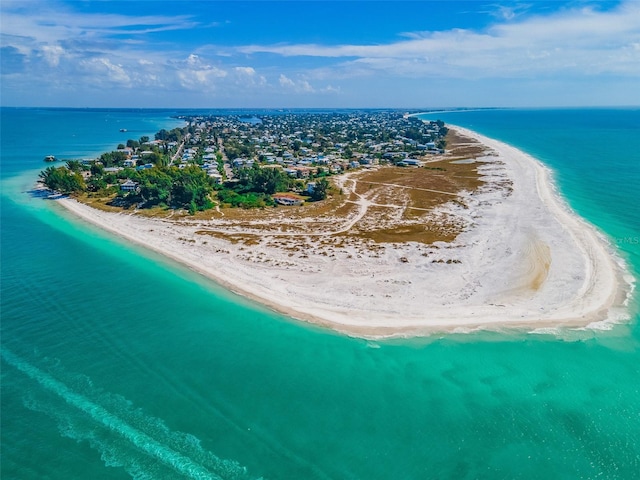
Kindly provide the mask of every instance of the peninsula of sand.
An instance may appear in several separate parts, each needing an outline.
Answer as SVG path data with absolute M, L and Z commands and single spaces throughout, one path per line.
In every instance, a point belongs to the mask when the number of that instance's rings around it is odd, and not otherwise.
M 332 177 L 336 194 L 332 207 L 313 206 L 312 214 L 301 214 L 305 207 L 273 207 L 269 213 L 246 214 L 230 208 L 205 216 L 172 215 L 154 216 L 100 210 L 68 198 L 58 202 L 84 220 L 188 266 L 233 291 L 257 301 L 291 317 L 323 325 L 351 335 L 370 337 L 410 336 L 450 331 L 469 331 L 477 329 L 580 327 L 621 317 L 632 281 L 604 236 L 570 210 L 555 191 L 547 168 L 535 159 L 513 147 L 459 127 L 451 127 L 461 145 L 483 146 L 463 158 L 443 154 L 430 159 L 420 168 L 434 176 L 455 165 L 475 170 L 475 181 L 457 191 L 449 191 L 447 182 L 420 185 L 403 181 L 418 169 L 379 166 Z M 437 203 L 420 204 L 420 193 L 439 195 Z M 402 172 L 382 175 L 389 168 Z

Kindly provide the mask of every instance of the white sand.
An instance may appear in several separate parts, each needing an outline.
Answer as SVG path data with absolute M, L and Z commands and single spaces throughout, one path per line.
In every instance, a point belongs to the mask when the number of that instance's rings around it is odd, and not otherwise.
M 224 218 L 204 226 L 202 221 L 151 219 L 125 213 L 109 213 L 97 210 L 69 199 L 59 200 L 66 208 L 89 222 L 183 263 L 232 290 L 256 300 L 290 316 L 324 325 L 349 334 L 370 337 L 421 335 L 439 331 L 463 331 L 475 329 L 533 328 L 565 326 L 578 327 L 609 319 L 620 310 L 629 290 L 629 285 L 623 281 L 624 267 L 602 235 L 593 227 L 571 212 L 554 190 L 548 169 L 531 157 L 510 146 L 459 127 L 454 128 L 461 133 L 479 140 L 499 155 L 481 158 L 480 170 L 488 180 L 507 177 L 512 181 L 513 193 L 507 197 L 504 191 L 487 188 L 462 196 L 469 208 L 464 209 L 453 202 L 440 209 L 443 213 L 460 216 L 468 228 L 452 243 L 427 247 L 416 243 L 396 244 L 375 255 L 369 255 L 354 246 L 345 247 L 348 255 L 329 256 L 309 253 L 307 258 L 263 243 L 250 247 L 194 232 L 208 227 L 223 230 Z M 366 199 L 362 199 L 360 214 L 366 207 Z M 348 225 L 359 219 L 359 215 L 349 220 Z

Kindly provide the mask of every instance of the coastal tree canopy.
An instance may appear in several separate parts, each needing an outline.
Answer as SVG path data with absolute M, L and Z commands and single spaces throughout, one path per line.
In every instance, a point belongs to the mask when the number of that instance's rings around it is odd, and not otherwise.
M 128 157 L 127 153 L 123 151 L 112 151 L 114 152 L 109 152 L 102 154 L 99 158 L 100 162 L 106 167 L 110 167 L 119 166 L 123 165 L 123 163 Z
M 280 169 L 274 168 L 261 168 L 255 163 L 253 168 L 243 170 L 241 177 L 248 190 L 271 195 L 279 191 L 286 190 L 288 187 L 288 178 Z
M 140 195 L 142 199 L 148 206 L 152 206 L 164 203 L 170 206 L 173 181 L 172 177 L 163 169 L 155 168 L 145 170 L 139 175 L 140 185 Z
M 316 182 L 314 187 L 311 193 L 311 198 L 315 201 L 324 200 L 327 196 L 330 185 L 326 178 L 322 178 Z
M 140 207 L 147 208 L 159 205 L 166 205 L 175 208 L 185 208 L 193 212 L 197 210 L 203 210 L 211 207 L 212 203 L 209 196 L 214 191 L 210 180 L 206 173 L 196 166 L 189 166 L 183 169 L 172 167 L 156 167 L 142 170 L 138 172 L 131 170 L 126 176 L 139 184 L 138 192 L 122 193 L 123 199 L 129 204 L 140 203 Z
M 77 172 L 73 172 L 65 167 L 56 167 L 50 166 L 39 174 L 43 184 L 48 188 L 54 191 L 67 194 L 86 190 L 86 184 L 81 174 Z
M 204 171 L 196 166 L 192 165 L 182 169 L 170 169 L 173 173 L 173 184 L 172 193 L 174 205 L 188 208 L 192 214 L 194 210 L 203 210 L 211 207 L 212 205 L 209 195 L 213 190 L 208 177 Z
M 180 128 L 175 128 L 167 132 L 167 129 L 162 129 L 157 133 L 155 135 L 155 139 L 158 140 L 169 141 L 173 141 L 177 142 L 181 141 L 184 136 L 184 131 Z

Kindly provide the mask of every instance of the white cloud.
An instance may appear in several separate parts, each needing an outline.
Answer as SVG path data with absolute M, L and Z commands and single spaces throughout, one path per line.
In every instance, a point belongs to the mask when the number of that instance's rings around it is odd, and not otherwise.
M 565 92 L 568 84 L 587 77 L 585 84 L 604 85 L 615 76 L 623 86 L 632 84 L 640 75 L 640 0 L 628 0 L 607 11 L 600 11 L 577 0 L 578 8 L 564 9 L 545 15 L 530 15 L 530 5 L 512 3 L 506 8 L 498 4 L 487 5 L 496 22 L 483 30 L 459 29 L 401 33 L 397 40 L 379 44 L 285 44 L 232 46 L 219 44 L 193 44 L 200 35 L 191 35 L 190 29 L 223 25 L 208 19 L 198 21 L 191 15 L 174 16 L 151 13 L 143 16 L 88 13 L 69 0 L 0 0 L 0 38 L 4 52 L 2 76 L 4 92 L 14 92 L 13 103 L 21 103 L 25 91 L 95 92 L 96 86 L 105 97 L 122 95 L 126 88 L 133 99 L 136 92 L 182 92 L 171 96 L 176 102 L 201 95 L 218 99 L 265 102 L 274 95 L 294 101 L 328 103 L 327 96 L 346 102 L 367 96 L 374 103 L 415 95 L 415 91 L 423 87 L 427 93 L 452 85 L 477 88 L 481 85 L 511 85 L 514 92 L 531 84 Z M 182 40 L 166 44 L 149 43 L 148 32 L 185 29 Z
M 282 87 L 289 88 L 295 88 L 295 82 L 283 74 L 281 74 L 279 78 L 279 83 Z
M 493 16 L 503 20 L 512 20 L 517 17 L 521 15 L 529 9 L 533 5 L 529 4 L 517 4 L 508 6 L 497 4 L 493 5 L 490 5 L 490 10 L 481 13 L 488 13 Z
M 235 75 L 235 84 L 246 87 L 258 87 L 266 85 L 267 83 L 265 76 L 259 75 L 253 67 L 247 66 L 237 66 L 239 67 L 234 67 L 233 71 Z
M 329 85 L 323 88 L 317 88 L 311 85 L 309 81 L 303 78 L 295 80 L 292 79 L 283 74 L 280 74 L 279 79 L 279 84 L 284 90 L 300 94 L 318 94 L 316 93 L 325 94 L 331 94 L 340 93 L 340 89 Z
M 191 54 L 182 62 L 178 62 L 176 66 L 177 70 L 177 77 L 181 86 L 188 89 L 193 90 L 211 91 L 216 89 L 218 80 L 223 78 L 229 75 L 227 71 L 209 64 L 205 61 L 195 54 Z
M 351 44 L 334 46 L 313 44 L 277 45 L 251 45 L 238 47 L 239 53 L 250 54 L 269 53 L 286 57 L 303 56 L 341 59 L 338 70 L 347 76 L 350 69 L 360 69 L 360 73 L 370 73 L 381 70 L 394 75 L 425 76 L 448 76 L 513 77 L 546 74 L 552 75 L 567 72 L 579 74 L 609 73 L 636 76 L 640 75 L 640 54 L 632 47 L 640 41 L 640 2 L 628 1 L 612 11 L 602 12 L 587 8 L 562 11 L 550 15 L 529 17 L 522 20 L 495 24 L 485 31 L 454 29 L 449 31 L 414 32 L 408 40 L 376 45 Z
M 235 67 L 234 70 L 239 73 L 242 74 L 249 76 L 255 76 L 256 74 L 256 70 L 252 67 Z
M 300 79 L 295 81 L 283 74 L 281 74 L 279 78 L 279 82 L 280 86 L 287 90 L 292 91 L 296 93 L 315 93 L 316 91 L 306 79 Z
M 155 15 L 135 16 L 117 14 L 81 13 L 67 9 L 68 7 L 53 0 L 9 2 L 2 0 L 2 34 L 29 39 L 35 43 L 43 43 L 52 44 L 62 42 L 69 39 L 82 37 L 86 41 L 103 38 L 111 35 L 124 34 L 132 36 L 155 32 L 171 30 L 186 30 L 199 25 L 187 15 L 171 16 Z
M 108 58 L 100 57 L 82 61 L 81 64 L 97 81 L 97 83 L 104 83 L 105 79 L 112 83 L 127 85 L 131 84 L 131 79 L 122 66 L 123 65 L 113 64 Z
M 42 55 L 46 62 L 52 67 L 56 67 L 59 65 L 60 59 L 66 53 L 64 49 L 58 45 L 44 45 L 41 49 Z

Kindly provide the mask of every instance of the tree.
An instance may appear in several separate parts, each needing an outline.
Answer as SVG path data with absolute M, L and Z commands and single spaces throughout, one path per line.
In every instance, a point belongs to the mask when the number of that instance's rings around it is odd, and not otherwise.
M 182 208 L 190 208 L 193 201 L 197 210 L 203 210 L 212 206 L 209 196 L 213 189 L 210 180 L 204 171 L 195 165 L 191 165 L 183 169 L 172 168 L 173 177 L 172 196 L 172 205 Z
M 139 194 L 143 201 L 149 206 L 156 205 L 162 203 L 167 204 L 171 204 L 172 200 L 171 195 L 172 194 L 173 180 L 170 174 L 163 169 L 157 168 L 153 168 L 143 170 L 140 177 Z
M 88 180 L 87 185 L 87 190 L 91 192 L 97 192 L 107 187 L 107 184 L 105 180 L 100 176 L 93 176 Z
M 275 168 L 262 168 L 258 167 L 250 170 L 248 181 L 248 185 L 251 190 L 259 193 L 274 194 L 284 185 L 286 186 L 287 180 L 288 180 L 280 170 Z
M 78 160 L 68 160 L 66 163 L 66 168 L 73 172 L 81 172 L 83 169 L 82 163 Z
M 163 155 L 159 153 L 153 152 L 145 156 L 145 163 L 151 163 L 157 166 L 162 167 L 167 166 L 168 162 L 167 158 Z
M 155 134 L 155 139 L 158 140 L 167 140 L 169 133 L 166 129 L 162 129 Z
M 90 171 L 92 176 L 102 176 L 104 172 L 104 167 L 102 164 L 96 163 L 95 162 L 90 166 Z
M 328 191 L 330 184 L 324 177 L 316 182 L 315 186 L 311 192 L 311 196 L 312 200 L 317 201 L 326 199 Z
M 123 151 L 115 151 L 113 152 L 109 152 L 105 153 L 100 156 L 100 162 L 106 167 L 123 166 L 124 160 L 128 159 L 128 155 Z
M 170 131 L 165 130 L 167 129 L 162 129 L 154 135 L 156 140 L 170 141 L 174 141 L 178 142 L 182 140 L 184 133 L 186 129 L 184 130 L 180 128 L 175 128 Z
M 46 187 L 50 189 L 58 192 L 67 194 L 80 192 L 86 190 L 86 184 L 81 174 L 77 172 L 73 172 L 65 167 L 49 167 L 40 173 L 39 176 Z

